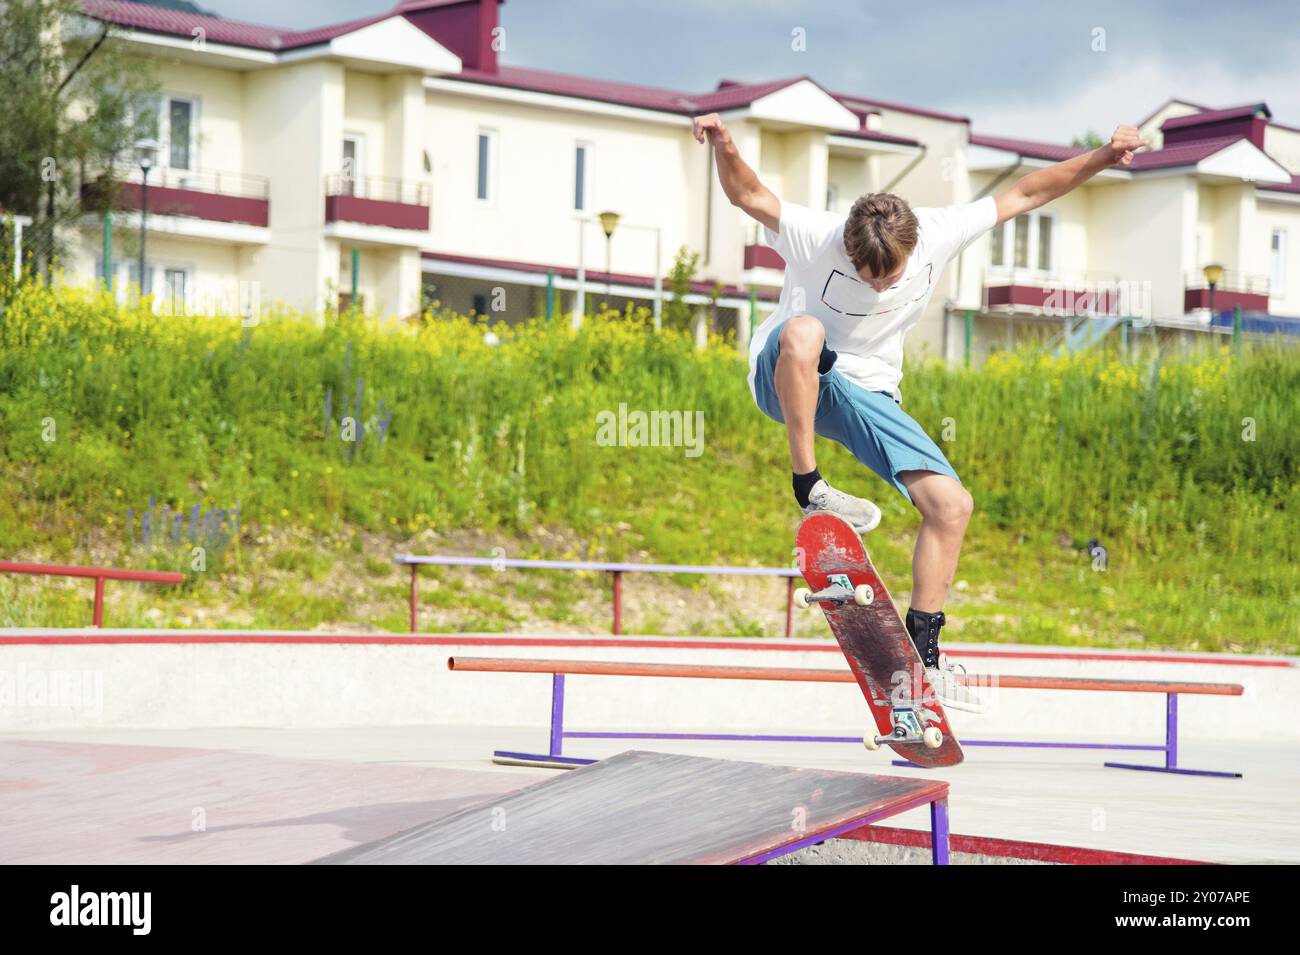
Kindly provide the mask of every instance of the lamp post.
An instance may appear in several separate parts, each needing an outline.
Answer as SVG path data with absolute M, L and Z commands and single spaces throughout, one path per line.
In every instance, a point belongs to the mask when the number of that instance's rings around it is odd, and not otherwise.
M 138 142 L 135 147 L 135 156 L 142 173 L 141 204 L 141 218 L 138 269 L 140 282 L 140 293 L 142 297 L 147 293 L 146 280 L 146 245 L 148 202 L 148 186 L 149 174 L 155 164 L 160 145 L 156 140 L 146 139 Z
M 575 329 L 580 327 L 585 310 L 586 270 L 585 266 L 584 241 L 585 227 L 596 220 L 580 217 L 578 221 L 578 250 L 574 304 L 572 315 L 572 324 Z M 663 298 L 662 265 L 662 228 L 655 226 L 623 223 L 623 228 L 654 233 L 655 246 L 654 283 L 654 299 L 653 314 L 655 331 L 660 330 Z M 600 214 L 599 221 L 606 233 L 608 243 L 612 238 L 613 230 L 622 222 L 619 213 L 606 212 Z M 612 280 L 609 247 L 607 243 L 606 269 L 607 273 L 607 293 L 612 290 Z
M 606 260 L 607 294 L 612 293 L 612 237 L 621 218 L 620 214 L 612 211 L 606 211 L 599 214 L 599 219 L 607 240 L 606 245 Z
M 1222 280 L 1224 271 L 1223 267 L 1217 264 L 1208 264 L 1202 270 L 1208 286 L 1208 306 L 1210 314 L 1210 325 L 1213 326 L 1214 318 L 1214 300 L 1216 287 Z

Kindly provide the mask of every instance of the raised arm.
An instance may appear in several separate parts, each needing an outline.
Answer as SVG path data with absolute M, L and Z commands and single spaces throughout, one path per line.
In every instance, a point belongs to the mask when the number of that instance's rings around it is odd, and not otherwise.
M 1087 153 L 1034 172 L 1022 178 L 1007 190 L 995 196 L 999 224 L 1041 206 L 1071 191 L 1106 168 L 1116 164 L 1127 166 L 1131 164 L 1135 151 L 1147 145 L 1134 126 L 1119 126 L 1108 143 Z
M 716 112 L 694 119 L 694 135 L 699 143 L 707 141 L 712 146 L 721 186 L 729 201 L 761 224 L 774 232 L 780 232 L 780 199 L 762 184 L 755 173 L 743 160 L 720 116 Z

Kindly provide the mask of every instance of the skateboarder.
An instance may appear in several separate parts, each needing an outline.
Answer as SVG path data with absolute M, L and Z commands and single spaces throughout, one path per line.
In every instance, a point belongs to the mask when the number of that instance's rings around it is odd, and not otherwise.
M 862 534 L 878 526 L 881 510 L 872 502 L 836 489 L 819 474 L 815 456 L 814 433 L 843 444 L 863 464 L 901 492 L 923 517 L 913 553 L 911 605 L 904 621 L 943 706 L 978 711 L 981 701 L 958 681 L 939 648 L 943 609 L 974 502 L 940 448 L 901 407 L 903 338 L 920 319 L 946 264 L 982 234 L 1067 193 L 1113 164 L 1130 165 L 1135 151 L 1146 144 L 1133 126 L 1120 126 L 1106 145 L 1023 177 L 1006 191 L 965 204 L 913 210 L 903 198 L 885 192 L 859 196 L 847 217 L 786 202 L 765 187 L 741 156 L 719 114 L 694 119 L 695 138 L 712 146 L 720 182 L 728 200 L 763 226 L 765 240 L 785 261 L 784 284 L 778 307 L 754 334 L 750 347 L 749 385 L 760 411 L 786 426 L 796 501 L 804 513 L 825 508 L 845 518 Z

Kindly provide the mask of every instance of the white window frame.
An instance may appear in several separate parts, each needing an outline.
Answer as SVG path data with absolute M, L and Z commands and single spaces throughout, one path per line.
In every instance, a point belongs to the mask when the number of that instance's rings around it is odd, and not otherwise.
M 476 135 L 473 167 L 475 175 L 475 201 L 485 206 L 494 206 L 497 198 L 497 180 L 499 137 L 497 130 L 488 128 L 478 128 Z M 486 195 L 479 196 L 479 178 L 481 162 L 481 151 L 484 138 L 487 142 L 487 158 L 483 185 Z
M 579 216 L 589 214 L 593 207 L 592 194 L 592 184 L 594 165 L 594 144 L 588 141 L 579 140 L 575 142 L 574 157 L 574 175 L 576 180 L 577 168 L 577 158 L 580 151 L 584 155 L 581 205 L 574 208 L 574 213 Z M 575 201 L 577 198 L 577 184 L 575 180 L 574 189 Z
M 1270 285 L 1269 292 L 1271 297 L 1285 297 L 1287 286 L 1287 270 L 1288 234 L 1285 228 L 1278 227 L 1271 230 L 1270 245 Z
M 201 170 L 199 151 L 200 98 L 191 95 L 172 93 L 163 93 L 160 98 L 158 118 L 158 135 L 160 146 L 160 166 L 168 170 L 181 174 L 187 173 L 196 174 Z M 190 162 L 189 167 L 172 167 L 171 162 L 171 153 L 172 139 L 170 106 L 173 101 L 187 102 L 191 109 L 190 132 L 188 146 Z
M 181 309 L 183 314 L 188 314 L 193 300 L 194 267 L 187 265 L 180 265 L 168 263 L 161 263 L 153 268 L 154 275 L 153 282 L 153 287 L 160 290 L 166 286 L 166 277 L 168 272 L 180 272 L 184 277 L 184 290 L 181 299 Z M 170 304 L 170 298 L 165 300 L 159 297 L 158 302 L 165 304 Z
M 343 164 L 345 160 L 344 149 L 348 142 L 354 143 L 354 163 L 351 195 L 364 198 L 366 169 L 366 137 L 364 133 L 345 132 L 341 138 L 340 145 L 340 188 L 347 179 L 343 176 Z
M 1015 237 L 1017 216 L 1002 223 L 1002 265 L 993 265 L 994 241 L 990 232 L 989 267 L 1022 274 L 1049 275 L 1053 273 L 1059 253 L 1061 219 L 1059 214 L 1053 211 L 1033 210 L 1025 214 L 1028 220 L 1027 248 L 1029 255 L 1029 263 L 1026 267 L 1015 264 Z M 1037 261 L 1039 245 L 1039 226 L 1042 219 L 1051 219 L 1052 240 L 1049 255 L 1051 261 L 1045 264 Z

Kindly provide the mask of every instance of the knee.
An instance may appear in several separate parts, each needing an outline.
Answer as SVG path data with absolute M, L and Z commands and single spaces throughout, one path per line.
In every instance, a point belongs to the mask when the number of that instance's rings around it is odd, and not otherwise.
M 959 484 L 934 498 L 923 511 L 922 516 L 948 530 L 960 531 L 965 529 L 973 512 L 974 502 L 969 492 Z
M 818 319 L 810 315 L 801 315 L 790 319 L 782 326 L 779 338 L 782 356 L 787 356 L 798 361 L 819 361 L 825 337 L 824 328 Z

